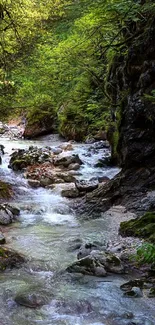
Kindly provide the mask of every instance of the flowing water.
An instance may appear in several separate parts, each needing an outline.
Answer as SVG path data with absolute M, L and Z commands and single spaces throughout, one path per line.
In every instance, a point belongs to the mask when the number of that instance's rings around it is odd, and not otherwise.
M 69 264 L 76 260 L 76 252 L 70 249 L 71 245 L 78 240 L 85 242 L 99 241 L 103 243 L 111 239 L 111 236 L 118 238 L 116 233 L 112 232 L 113 224 L 113 220 L 105 217 L 99 219 L 89 220 L 79 220 L 69 206 L 67 199 L 61 197 L 59 189 L 53 190 L 40 188 L 35 190 L 28 186 L 27 181 L 21 173 L 15 173 L 8 168 L 9 156 L 12 152 L 12 148 L 28 148 L 30 144 L 40 147 L 49 146 L 54 147 L 62 144 L 62 140 L 58 136 L 48 136 L 36 141 L 15 140 L 11 140 L 3 138 L 0 143 L 5 146 L 5 154 L 3 157 L 3 163 L 1 167 L 1 179 L 8 181 L 16 188 L 17 195 L 14 201 L 21 211 L 18 221 L 9 226 L 6 231 L 7 247 L 14 249 L 25 255 L 28 261 L 25 265 L 18 269 L 10 270 L 0 274 L 0 325 L 96 325 L 135 325 L 151 325 L 155 324 L 155 307 L 153 299 L 149 299 L 145 296 L 141 298 L 124 298 L 119 286 L 127 280 L 129 276 L 111 276 L 104 278 L 97 278 L 89 276 L 66 274 L 64 271 Z M 108 168 L 102 169 L 93 167 L 96 161 L 103 156 L 109 156 L 108 149 L 102 149 L 94 152 L 91 156 L 90 145 L 82 144 L 78 145 L 74 143 L 74 152 L 78 153 L 84 164 L 80 170 L 82 176 L 78 176 L 85 179 L 104 175 L 112 178 L 119 170 L 115 168 Z M 14 300 L 15 297 L 18 292 L 34 292 L 44 297 L 46 302 L 43 307 L 35 309 L 17 305 Z

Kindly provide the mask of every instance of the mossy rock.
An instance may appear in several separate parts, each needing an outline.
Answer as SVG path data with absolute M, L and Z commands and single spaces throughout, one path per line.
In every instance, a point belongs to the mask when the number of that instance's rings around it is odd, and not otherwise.
M 121 223 L 119 233 L 123 236 L 133 236 L 138 237 L 145 238 L 149 241 L 153 243 L 155 243 L 155 212 L 147 212 L 144 216 L 138 219 L 134 219 L 124 222 Z
M 0 272 L 5 271 L 6 267 L 7 268 L 19 267 L 25 260 L 24 257 L 17 253 L 17 252 L 9 250 L 0 246 Z
M 13 192 L 12 193 L 11 185 L 7 183 L 5 183 L 1 181 L 0 182 L 0 199 L 7 199 L 11 197 Z
M 30 159 L 29 159 L 26 157 L 23 158 L 25 159 L 19 159 L 15 160 L 12 164 L 12 169 L 15 171 L 21 170 L 25 168 L 31 163 Z

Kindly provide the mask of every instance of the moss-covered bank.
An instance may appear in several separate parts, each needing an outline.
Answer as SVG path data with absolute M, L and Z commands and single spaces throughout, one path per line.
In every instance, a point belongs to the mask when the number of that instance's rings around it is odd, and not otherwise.
M 122 222 L 120 225 L 120 234 L 123 236 L 131 236 L 140 237 L 146 239 L 148 239 L 146 240 L 155 244 L 155 212 L 148 212 L 142 217 L 137 219 L 133 219 L 125 222 Z

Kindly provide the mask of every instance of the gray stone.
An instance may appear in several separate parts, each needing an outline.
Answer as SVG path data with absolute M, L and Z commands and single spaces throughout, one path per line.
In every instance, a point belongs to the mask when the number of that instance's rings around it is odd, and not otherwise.
M 64 197 L 71 198 L 77 198 L 79 196 L 79 192 L 75 186 L 69 189 L 65 189 L 61 191 L 61 195 Z
M 4 204 L 2 205 L 1 203 L 0 208 L 0 224 L 4 225 L 8 225 L 8 224 L 12 223 L 13 219 L 14 221 L 15 216 L 18 216 L 20 212 L 21 211 L 17 208 L 8 204 Z
M 11 223 L 12 223 L 13 218 L 13 214 L 9 213 L 9 211 L 5 209 L 0 209 L 0 224 L 3 225 L 7 225 Z
M 78 155 L 76 154 L 73 155 L 65 156 L 58 157 L 54 159 L 54 165 L 56 166 L 60 166 L 67 167 L 71 164 L 75 164 L 76 163 L 80 165 L 82 164 L 82 162 Z

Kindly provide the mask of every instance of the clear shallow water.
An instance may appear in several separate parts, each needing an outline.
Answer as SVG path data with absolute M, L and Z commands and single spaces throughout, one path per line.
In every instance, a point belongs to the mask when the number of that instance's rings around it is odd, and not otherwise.
M 105 217 L 100 219 L 83 221 L 78 219 L 69 207 L 68 200 L 61 197 L 58 191 L 43 189 L 33 189 L 28 186 L 27 182 L 19 172 L 15 174 L 12 170 L 8 169 L 9 154 L 12 152 L 12 148 L 26 148 L 30 145 L 45 146 L 58 146 L 63 142 L 56 136 L 49 136 L 36 141 L 11 141 L 3 138 L 0 143 L 5 145 L 5 150 L 7 153 L 3 158 L 3 163 L 1 167 L 1 178 L 9 181 L 16 186 L 17 192 L 17 196 L 14 202 L 21 208 L 21 214 L 18 221 L 7 228 L 6 239 L 7 237 L 7 246 L 16 250 L 25 255 L 28 259 L 28 263 L 20 269 L 16 269 L 0 274 L 0 325 L 55 325 L 124 325 L 128 324 L 149 325 L 155 324 L 155 305 L 153 299 L 148 299 L 145 297 L 137 299 L 131 298 L 124 298 L 120 288 L 120 284 L 127 280 L 129 276 L 113 276 L 105 278 L 99 278 L 77 275 L 68 275 L 63 272 L 70 263 L 76 260 L 76 252 L 70 252 L 71 243 L 76 239 L 80 239 L 84 242 L 93 241 L 99 241 L 103 243 L 111 238 L 112 236 L 117 238 L 117 234 L 112 233 L 113 223 L 113 219 Z M 107 151 L 101 150 L 89 156 L 89 145 L 80 145 L 74 144 L 74 151 L 79 154 L 85 164 L 81 168 L 82 178 L 87 179 L 99 175 L 113 177 L 119 169 L 101 169 L 92 167 L 101 156 L 110 154 Z M 44 295 L 47 299 L 46 305 L 39 309 L 31 309 L 17 305 L 14 301 L 14 297 L 20 290 L 25 291 L 29 290 Z M 135 316 L 130 320 L 129 318 L 131 311 Z

